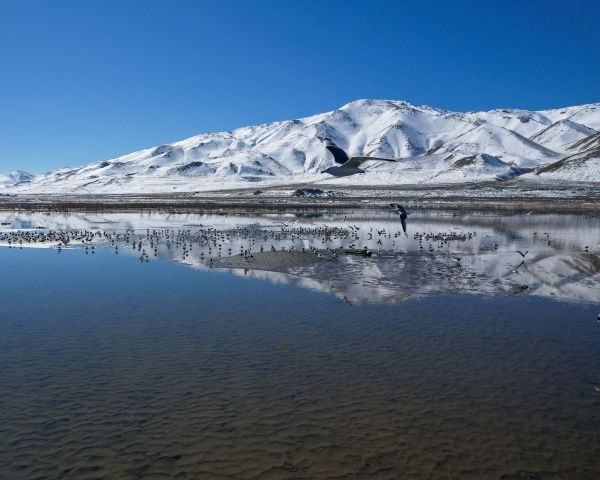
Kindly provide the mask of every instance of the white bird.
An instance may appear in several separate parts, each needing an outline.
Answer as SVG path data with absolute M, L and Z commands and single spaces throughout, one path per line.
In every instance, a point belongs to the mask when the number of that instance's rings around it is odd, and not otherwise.
M 340 148 L 329 138 L 325 138 L 323 141 L 327 149 L 333 154 L 335 162 L 339 165 L 329 167 L 320 173 L 327 173 L 336 177 L 340 177 L 352 175 L 366 172 L 358 166 L 367 161 L 387 161 L 394 162 L 397 160 L 385 158 L 362 156 L 349 157 L 345 151 Z

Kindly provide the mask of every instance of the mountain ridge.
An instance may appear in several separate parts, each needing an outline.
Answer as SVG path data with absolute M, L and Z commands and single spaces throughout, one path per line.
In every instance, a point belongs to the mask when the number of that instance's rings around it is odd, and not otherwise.
M 398 100 L 358 99 L 335 110 L 302 118 L 241 127 L 230 131 L 208 132 L 175 142 L 144 149 L 114 158 L 72 168 L 60 168 L 38 175 L 21 176 L 9 174 L 0 176 L 0 190 L 17 193 L 87 193 L 196 191 L 217 188 L 237 187 L 253 183 L 277 184 L 324 181 L 346 185 L 377 184 L 385 181 L 391 184 L 437 183 L 464 183 L 497 180 L 522 176 L 532 180 L 549 179 L 575 181 L 581 173 L 587 180 L 600 182 L 600 170 L 597 166 L 597 149 L 585 147 L 598 143 L 594 140 L 600 129 L 600 102 L 548 110 L 496 109 L 485 112 L 455 112 Z M 319 172 L 333 164 L 333 159 L 319 138 L 328 137 L 350 154 L 397 158 L 398 162 L 384 165 L 376 164 L 368 165 L 367 174 L 338 179 L 328 178 Z M 545 168 L 580 153 L 583 161 L 563 162 L 570 170 Z M 472 157 L 472 161 L 460 161 Z

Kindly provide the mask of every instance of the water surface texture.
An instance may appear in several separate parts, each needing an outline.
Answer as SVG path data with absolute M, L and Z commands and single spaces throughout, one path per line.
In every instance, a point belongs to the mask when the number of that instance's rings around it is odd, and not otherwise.
M 600 479 L 600 287 L 600 229 L 597 217 L 413 213 L 406 236 L 394 215 L 350 212 L 333 215 L 247 217 L 151 214 L 33 214 L 3 212 L 0 241 L 0 361 L 0 478 L 281 478 Z M 372 256 L 345 253 L 366 247 Z

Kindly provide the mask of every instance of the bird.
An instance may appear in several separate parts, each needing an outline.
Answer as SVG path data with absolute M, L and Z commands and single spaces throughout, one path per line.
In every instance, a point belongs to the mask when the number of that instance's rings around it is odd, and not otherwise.
M 339 147 L 329 138 L 321 139 L 325 145 L 325 148 L 331 152 L 337 165 L 331 166 L 322 171 L 321 173 L 326 173 L 336 177 L 341 177 L 348 176 L 360 173 L 365 173 L 364 169 L 358 167 L 363 163 L 370 160 L 377 161 L 384 161 L 397 162 L 393 159 L 375 157 L 361 156 L 349 157 L 345 151 Z
M 403 206 L 398 203 L 392 202 L 390 205 L 398 215 L 399 215 L 403 230 L 406 235 L 406 221 L 408 214 L 404 208 Z
M 526 254 L 527 256 L 528 251 L 522 252 L 517 250 L 516 253 L 520 254 L 523 257 L 521 258 L 525 258 Z

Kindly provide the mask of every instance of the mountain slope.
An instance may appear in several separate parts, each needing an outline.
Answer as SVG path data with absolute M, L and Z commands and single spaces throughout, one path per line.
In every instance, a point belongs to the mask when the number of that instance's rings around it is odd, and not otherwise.
M 13 192 L 42 192 L 87 193 L 195 191 L 204 189 L 246 185 L 250 182 L 277 184 L 325 180 L 347 184 L 373 183 L 474 182 L 508 178 L 550 165 L 579 152 L 577 145 L 600 131 L 600 103 L 545 111 L 507 110 L 459 113 L 392 100 L 358 100 L 333 111 L 304 118 L 236 129 L 230 132 L 205 133 L 174 143 L 146 149 L 116 158 L 74 168 L 61 168 L 35 177 L 26 182 L 0 183 L 0 189 Z M 319 173 L 333 163 L 333 159 L 319 138 L 329 137 L 351 155 L 366 155 L 401 159 L 395 164 L 366 164 L 367 174 L 337 180 Z M 592 180 L 600 181 L 599 173 L 594 171 Z
M 570 120 L 566 119 L 554 123 L 548 127 L 530 137 L 530 140 L 547 147 L 559 150 L 569 146 L 578 141 L 584 139 L 598 132 L 593 129 Z
M 550 164 L 539 168 L 535 171 L 535 175 L 541 178 L 550 180 L 589 181 L 600 181 L 599 177 L 600 167 L 600 133 L 596 133 L 570 145 L 569 150 L 577 152 L 569 155 L 556 162 Z
M 25 184 L 30 182 L 35 177 L 30 173 L 19 170 L 16 171 L 11 172 L 4 174 L 0 174 L 0 188 L 4 188 L 13 187 Z

